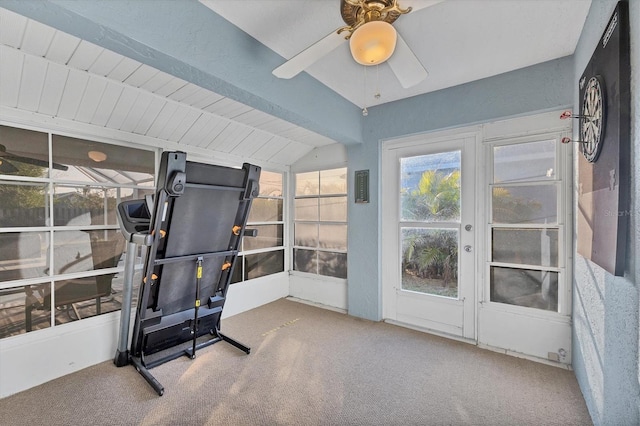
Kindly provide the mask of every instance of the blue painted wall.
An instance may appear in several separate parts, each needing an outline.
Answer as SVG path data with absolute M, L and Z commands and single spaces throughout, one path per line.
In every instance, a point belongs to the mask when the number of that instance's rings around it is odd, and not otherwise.
M 103 1 L 35 0 L 0 0 L 2 6 L 264 111 L 333 138 L 348 145 L 350 178 L 356 170 L 369 169 L 372 191 L 370 204 L 349 204 L 349 285 L 348 306 L 350 315 L 376 320 L 381 318 L 380 291 L 380 206 L 379 202 L 380 140 L 412 134 L 467 125 L 574 105 L 578 106 L 576 81 L 590 57 L 615 5 L 613 0 L 594 0 L 575 55 L 509 73 L 370 109 L 368 117 L 361 117 L 360 110 L 304 73 L 289 81 L 277 80 L 270 72 L 284 60 L 194 0 Z M 573 366 L 595 424 L 640 424 L 639 314 L 638 309 L 640 274 L 640 226 L 638 216 L 640 209 L 640 89 L 640 0 L 630 0 L 632 65 L 632 123 L 633 154 L 631 228 L 628 255 L 628 270 L 625 277 L 614 277 L 575 254 Z
M 369 204 L 356 204 L 351 200 L 348 216 L 349 222 L 348 308 L 349 314 L 373 320 L 381 320 L 381 286 L 380 263 L 384 261 L 380 255 L 382 241 L 380 241 L 380 168 L 381 140 L 431 131 L 464 126 L 571 106 L 573 97 L 573 57 L 566 57 L 519 70 L 427 94 L 371 108 L 367 117 L 362 117 L 364 130 L 364 144 L 348 146 L 350 177 L 357 170 L 370 169 L 371 200 Z
M 640 0 L 630 0 L 631 61 L 632 73 L 631 95 L 632 185 L 631 220 L 627 254 L 627 265 L 624 277 L 614 277 L 595 264 L 575 253 L 573 305 L 573 367 L 595 425 L 640 425 L 640 404 L 639 331 L 640 317 L 639 313 L 640 253 L 640 200 L 638 196 L 640 192 Z M 594 0 L 575 53 L 574 82 L 581 76 L 616 6 L 616 0 Z M 578 86 L 574 84 L 574 105 L 578 105 Z

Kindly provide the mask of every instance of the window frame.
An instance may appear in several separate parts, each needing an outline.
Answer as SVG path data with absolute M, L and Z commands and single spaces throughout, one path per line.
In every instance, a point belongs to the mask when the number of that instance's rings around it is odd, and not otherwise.
M 259 194 L 252 202 L 252 206 L 256 199 L 271 199 L 282 200 L 282 218 L 278 221 L 251 221 L 247 220 L 246 228 L 250 230 L 252 226 L 269 225 L 281 225 L 283 229 L 282 241 L 282 245 L 263 248 L 244 250 L 244 236 L 241 245 L 241 249 L 238 253 L 233 275 L 230 285 L 233 285 L 263 278 L 268 276 L 286 272 L 288 269 L 287 258 L 288 260 L 287 251 L 288 232 L 287 225 L 287 213 L 288 205 L 285 194 L 287 194 L 286 190 L 287 172 L 281 171 L 262 169 L 265 171 L 281 175 L 282 179 L 281 196 L 272 196 Z M 245 256 L 275 252 L 282 251 L 283 261 L 283 270 L 253 278 L 244 278 L 247 277 Z M 240 279 L 237 278 L 240 273 Z
M 26 289 L 31 286 L 47 286 L 51 299 L 51 305 L 55 306 L 55 296 L 56 285 L 68 280 L 96 277 L 104 275 L 124 273 L 124 252 L 119 266 L 64 273 L 56 273 L 56 269 L 54 248 L 56 243 L 56 233 L 82 231 L 93 231 L 120 232 L 120 227 L 117 221 L 113 224 L 63 225 L 55 225 L 55 205 L 54 200 L 56 187 L 77 188 L 84 187 L 114 189 L 116 193 L 116 205 L 121 201 L 121 189 L 155 191 L 155 179 L 158 169 L 161 148 L 148 146 L 91 135 L 85 135 L 45 128 L 27 126 L 1 120 L 0 125 L 16 129 L 41 133 L 46 135 L 49 164 L 47 171 L 47 177 L 35 177 L 12 175 L 1 175 L 0 180 L 10 183 L 35 183 L 44 185 L 46 204 L 45 208 L 49 213 L 44 226 L 24 226 L 0 227 L 0 234 L 17 233 L 45 233 L 48 240 L 48 252 L 45 256 L 48 265 L 54 265 L 49 270 L 47 275 L 39 277 L 0 281 L 0 291 L 9 295 L 13 290 Z M 97 143 L 145 151 L 153 154 L 153 176 L 142 185 L 109 181 L 96 182 L 84 181 L 54 177 L 52 172 L 53 154 L 53 140 L 55 136 L 79 139 L 88 143 Z M 57 309 L 50 309 L 48 313 L 49 319 L 49 325 L 44 329 L 51 329 L 69 324 L 68 323 L 56 324 Z M 114 311 L 108 311 L 71 321 L 72 323 L 120 311 L 118 309 Z M 138 271 L 143 267 L 143 257 L 139 255 L 135 267 Z M 28 334 L 24 328 L 18 333 L 4 336 L 0 336 L 0 340 L 17 335 Z M 150 187 L 147 182 L 152 182 Z
M 291 215 L 290 260 L 290 274 L 341 282 L 346 282 L 348 276 L 342 277 L 338 277 L 320 274 L 318 268 L 318 261 L 315 266 L 316 272 L 312 272 L 300 271 L 295 269 L 295 250 L 299 249 L 320 252 L 343 254 L 347 257 L 344 267 L 348 268 L 348 220 L 349 196 L 349 171 L 346 164 L 328 165 L 321 167 L 292 171 L 291 176 Z M 320 232 L 319 225 L 343 225 L 347 227 L 347 237 L 346 246 L 345 250 L 320 247 Z M 321 204 L 320 200 L 323 199 L 335 198 L 338 197 L 344 197 L 346 201 L 345 221 L 322 221 L 320 215 Z M 345 193 L 340 192 L 328 194 L 321 194 L 321 172 L 344 169 L 345 179 Z M 317 225 L 318 244 L 314 247 L 303 246 L 296 243 L 295 236 L 295 225 L 298 224 L 313 224 Z M 316 194 L 304 195 L 296 195 L 296 191 L 297 175 L 307 173 L 314 173 L 318 172 L 318 190 Z M 295 204 L 297 199 L 317 199 L 317 220 L 297 220 L 295 217 Z

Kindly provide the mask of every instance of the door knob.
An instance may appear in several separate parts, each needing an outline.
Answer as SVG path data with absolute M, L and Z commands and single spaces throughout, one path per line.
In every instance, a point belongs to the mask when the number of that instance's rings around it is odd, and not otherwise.
M 466 252 L 470 252 L 472 251 L 472 247 L 470 245 L 466 245 L 465 244 L 464 249 Z
M 472 225 L 468 224 L 466 225 L 465 226 L 465 230 L 467 231 L 471 231 L 472 229 Z

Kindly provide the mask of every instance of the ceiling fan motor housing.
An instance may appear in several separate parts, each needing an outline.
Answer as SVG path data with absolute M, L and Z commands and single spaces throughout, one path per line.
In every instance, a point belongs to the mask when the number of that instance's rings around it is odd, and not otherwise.
M 341 14 L 344 21 L 347 25 L 356 28 L 364 23 L 372 21 L 384 21 L 391 24 L 403 13 L 408 13 L 412 8 L 407 8 L 406 12 L 397 5 L 397 0 L 341 0 Z

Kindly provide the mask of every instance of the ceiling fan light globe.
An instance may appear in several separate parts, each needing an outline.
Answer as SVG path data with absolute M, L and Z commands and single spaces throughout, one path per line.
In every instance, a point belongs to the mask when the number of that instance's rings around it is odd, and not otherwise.
M 391 57 L 395 49 L 397 38 L 397 34 L 395 28 L 389 23 L 382 21 L 371 21 L 354 30 L 350 38 L 350 49 L 354 60 L 360 64 L 369 66 L 379 64 L 385 61 Z

